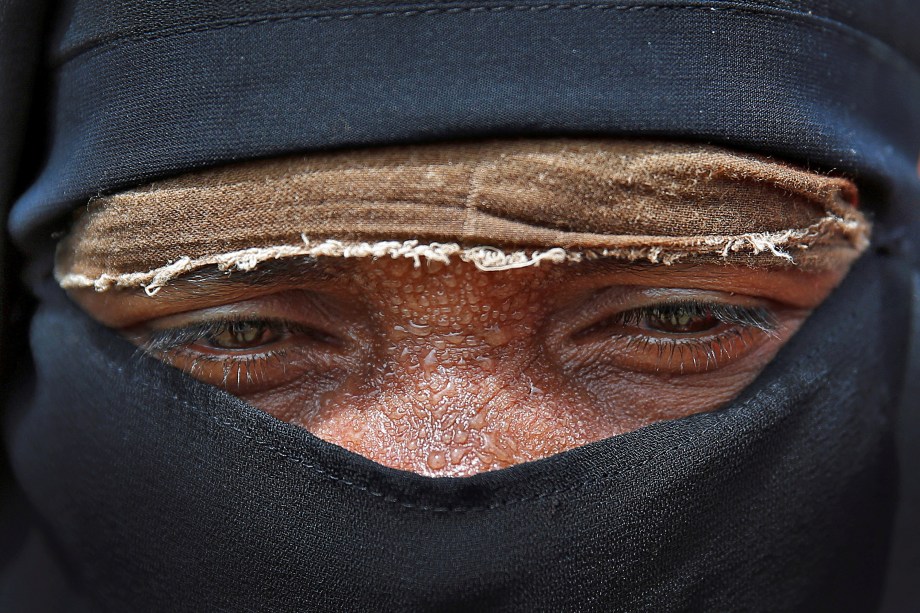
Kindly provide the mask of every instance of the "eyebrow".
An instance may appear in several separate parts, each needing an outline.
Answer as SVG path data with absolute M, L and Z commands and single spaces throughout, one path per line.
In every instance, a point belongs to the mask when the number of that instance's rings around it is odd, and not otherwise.
M 260 263 L 258 267 L 251 270 L 221 270 L 215 266 L 209 266 L 183 275 L 174 280 L 171 284 L 176 291 L 193 295 L 201 295 L 219 289 L 223 291 L 229 288 L 245 289 L 255 287 L 267 287 L 296 285 L 329 281 L 340 277 L 333 262 L 320 262 L 318 258 L 306 256 L 294 258 L 286 258 Z

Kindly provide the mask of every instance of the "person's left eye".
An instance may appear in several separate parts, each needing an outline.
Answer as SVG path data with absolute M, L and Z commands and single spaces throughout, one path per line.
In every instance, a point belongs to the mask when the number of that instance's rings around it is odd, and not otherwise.
M 634 327 L 645 332 L 666 335 L 685 336 L 709 333 L 722 326 L 732 326 L 753 327 L 769 333 L 775 329 L 777 324 L 774 312 L 763 306 L 746 306 L 713 302 L 680 301 L 639 307 L 617 313 L 613 316 L 579 333 L 585 335 L 598 330 L 613 327 Z
M 688 290 L 639 290 L 614 293 L 614 300 L 603 300 L 588 307 L 568 335 L 570 349 L 565 359 L 571 364 L 594 367 L 600 364 L 608 364 L 624 370 L 664 374 L 690 374 L 714 370 L 740 359 L 778 333 L 782 326 L 783 309 L 766 301 L 740 298 L 732 295 Z

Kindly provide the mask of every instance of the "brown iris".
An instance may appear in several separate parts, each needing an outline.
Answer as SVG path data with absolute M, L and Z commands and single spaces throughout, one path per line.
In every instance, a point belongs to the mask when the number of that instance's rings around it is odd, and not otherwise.
M 281 334 L 262 322 L 255 322 L 242 321 L 238 322 L 228 322 L 218 331 L 199 341 L 201 345 L 213 349 L 236 350 L 248 350 L 275 342 L 280 339 Z
M 640 323 L 640 327 L 658 332 L 670 334 L 694 334 L 711 330 L 719 326 L 722 322 L 709 311 L 697 312 L 699 309 L 692 309 L 679 306 L 663 308 L 652 308 Z

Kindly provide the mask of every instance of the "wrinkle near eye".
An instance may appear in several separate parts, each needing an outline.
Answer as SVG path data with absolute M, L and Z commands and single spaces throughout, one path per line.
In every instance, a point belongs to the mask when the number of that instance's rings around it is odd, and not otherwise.
M 223 292 L 219 279 L 210 279 L 207 292 L 161 292 L 139 313 L 133 297 L 109 293 L 101 310 L 111 319 L 136 322 L 130 328 L 173 329 L 175 343 L 161 343 L 151 353 L 204 382 L 224 388 L 274 416 L 384 464 L 429 475 L 469 475 L 543 457 L 662 420 L 718 409 L 750 383 L 846 271 L 810 273 L 711 266 L 662 267 L 584 264 L 555 265 L 486 273 L 465 262 L 414 264 L 405 260 L 353 260 L 334 264 L 336 275 L 315 274 L 325 266 L 311 262 L 302 283 L 290 267 L 281 278 L 245 289 L 231 283 Z M 223 348 L 212 337 L 228 326 L 221 320 L 285 331 L 258 342 Z M 647 325 L 650 317 L 669 318 L 679 311 L 676 327 Z M 93 296 L 72 292 L 72 296 L 93 313 Z M 718 325 L 699 325 L 694 318 L 711 317 Z M 579 339 L 577 332 L 594 326 L 592 332 Z

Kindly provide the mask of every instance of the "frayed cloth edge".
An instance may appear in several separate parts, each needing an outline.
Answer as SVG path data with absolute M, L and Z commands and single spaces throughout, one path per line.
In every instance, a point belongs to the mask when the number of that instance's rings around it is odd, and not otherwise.
M 165 265 L 148 271 L 116 274 L 106 273 L 93 277 L 78 273 L 68 273 L 55 277 L 63 289 L 92 288 L 99 292 L 114 288 L 143 288 L 147 295 L 154 296 L 171 281 L 182 275 L 207 266 L 215 266 L 222 271 L 251 271 L 266 261 L 295 257 L 342 257 L 403 258 L 412 259 L 417 268 L 424 261 L 448 263 L 453 256 L 484 271 L 501 271 L 540 265 L 545 262 L 555 264 L 595 259 L 606 257 L 670 265 L 690 256 L 712 254 L 725 258 L 738 253 L 758 255 L 764 252 L 794 264 L 794 258 L 788 249 L 808 249 L 815 240 L 829 235 L 844 236 L 857 250 L 862 251 L 868 244 L 868 228 L 866 222 L 830 215 L 806 228 L 764 233 L 750 233 L 732 236 L 688 237 L 634 237 L 637 243 L 652 241 L 665 244 L 593 249 L 570 249 L 555 247 L 543 250 L 519 250 L 509 251 L 493 246 L 479 246 L 465 247 L 457 243 L 423 243 L 417 240 L 364 242 L 329 239 L 313 240 L 301 234 L 303 244 L 256 247 L 197 258 L 181 257 Z

